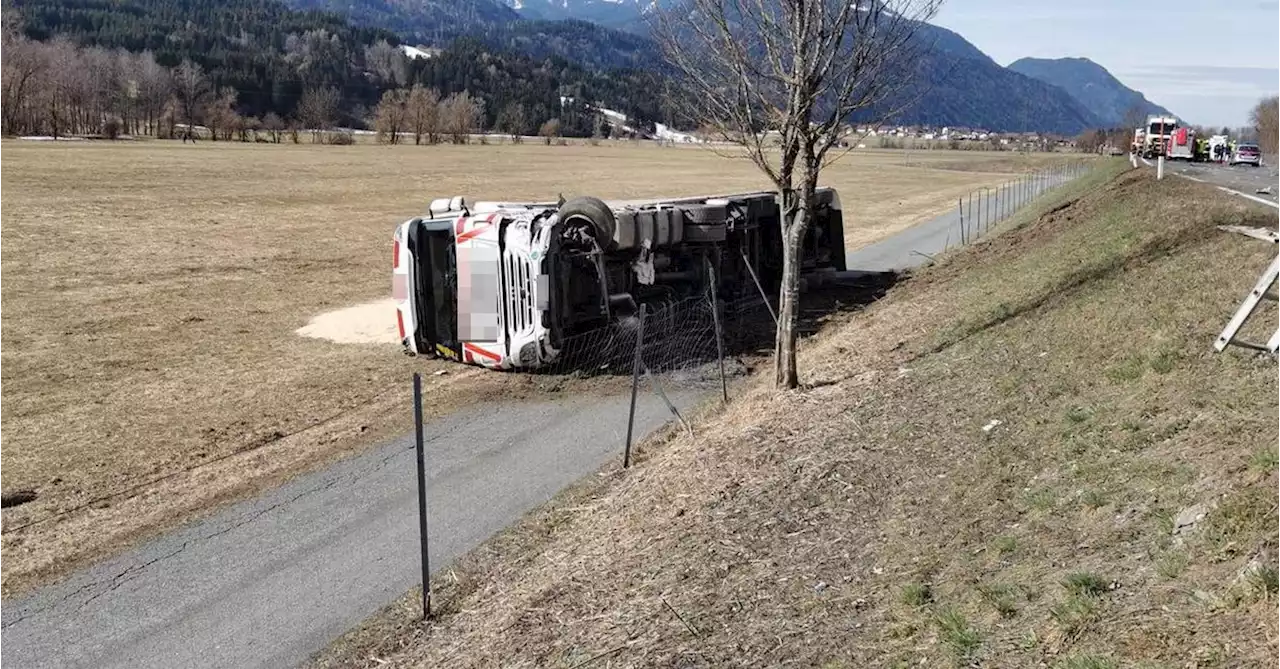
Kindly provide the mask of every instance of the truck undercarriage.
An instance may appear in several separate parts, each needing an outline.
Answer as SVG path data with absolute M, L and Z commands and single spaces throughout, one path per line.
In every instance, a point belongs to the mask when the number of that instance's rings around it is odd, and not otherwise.
M 396 233 L 398 264 L 402 243 L 411 262 L 393 271 L 394 284 L 405 351 L 507 369 L 541 367 L 553 362 L 567 339 L 630 319 L 646 304 L 651 311 L 705 293 L 713 282 L 719 300 L 727 303 L 758 294 L 756 279 L 768 294 L 776 294 L 782 274 L 783 252 L 778 209 L 773 192 L 703 198 L 607 203 L 592 197 L 554 204 L 479 204 L 408 221 Z M 824 188 L 815 195 L 815 214 L 805 234 L 800 271 L 844 270 L 843 223 L 837 194 Z

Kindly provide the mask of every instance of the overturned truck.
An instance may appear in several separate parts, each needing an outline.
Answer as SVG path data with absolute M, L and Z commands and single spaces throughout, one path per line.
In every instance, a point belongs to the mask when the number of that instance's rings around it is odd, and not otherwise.
M 772 191 L 732 195 L 607 203 L 587 196 L 554 203 L 467 202 L 460 197 L 432 201 L 426 215 L 404 222 L 395 229 L 392 284 L 399 334 L 405 353 L 447 359 L 499 369 L 538 369 L 553 365 L 570 339 L 635 316 L 644 304 L 651 310 L 707 293 L 713 280 L 718 300 L 729 303 L 759 295 L 756 280 L 770 294 L 776 294 L 782 276 L 783 252 L 778 206 Z M 830 188 L 816 193 L 816 212 L 802 245 L 801 274 L 845 270 L 843 223 L 838 195 Z

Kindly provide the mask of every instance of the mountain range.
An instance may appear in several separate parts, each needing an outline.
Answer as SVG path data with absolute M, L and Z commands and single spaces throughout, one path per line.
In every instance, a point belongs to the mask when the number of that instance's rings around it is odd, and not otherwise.
M 1055 86 L 1063 90 L 1097 117 L 1101 124 L 1107 127 L 1134 127 L 1141 124 L 1146 115 L 1170 115 L 1171 111 L 1150 101 L 1141 93 L 1125 86 L 1103 67 L 1087 58 L 1068 58 L 1052 59 L 1022 58 L 1010 64 L 1007 69 Z
M 519 101 L 553 115 L 555 98 L 609 94 L 609 98 L 590 101 L 641 114 L 640 122 L 674 121 L 663 111 L 660 52 L 647 34 L 646 16 L 666 0 L 217 0 L 9 0 L 5 9 L 23 14 L 26 35 L 40 40 L 64 33 L 82 44 L 154 51 L 158 61 L 169 67 L 187 57 L 205 66 L 218 85 L 233 85 L 250 113 L 290 113 L 303 88 L 324 82 L 353 97 L 348 109 L 355 120 L 375 101 L 383 84 L 359 76 L 363 50 L 378 40 L 445 48 L 449 57 L 414 61 L 408 78 L 450 92 L 466 89 L 485 96 L 487 116 L 493 121 L 498 108 Z M 997 131 L 1034 131 L 1073 135 L 1090 128 L 1120 126 L 1128 110 L 1165 111 L 1122 84 L 1101 67 L 1085 59 L 1023 60 L 1004 68 L 956 32 L 922 23 L 915 36 L 933 47 L 915 65 L 916 89 L 902 98 L 885 102 L 894 123 L 976 127 Z M 289 25 L 322 27 L 341 42 L 323 43 L 317 35 L 289 42 Z M 317 70 L 308 54 L 324 55 L 325 69 Z
M 918 65 L 918 100 L 896 115 L 896 123 L 982 127 L 1001 131 L 1041 131 L 1072 135 L 1089 128 L 1120 126 L 1128 110 L 1137 106 L 1145 113 L 1168 112 L 1119 82 L 1102 67 L 1086 59 L 1039 60 L 1026 58 L 1004 68 L 956 32 L 924 23 L 917 37 L 933 44 L 933 54 Z M 400 0 L 285 0 L 298 8 L 322 8 L 347 15 L 353 20 L 430 41 L 455 36 L 441 29 L 440 15 L 452 13 L 453 22 L 445 24 L 468 33 L 484 32 L 487 42 L 521 50 L 537 56 L 551 54 L 599 67 L 651 67 L 658 59 L 657 49 L 645 36 L 645 18 L 659 0 L 427 0 L 418 4 Z M 563 48 L 551 48 L 561 40 L 565 22 L 576 24 L 574 43 Z M 413 7 L 390 13 L 396 20 L 378 20 L 389 2 Z

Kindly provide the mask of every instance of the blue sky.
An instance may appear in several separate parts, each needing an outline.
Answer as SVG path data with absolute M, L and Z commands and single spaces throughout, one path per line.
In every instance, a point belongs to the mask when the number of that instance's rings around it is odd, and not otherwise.
M 1108 69 L 1120 81 L 1193 124 L 1238 126 L 1246 124 L 1249 110 L 1262 97 L 1280 91 L 1280 0 L 1024 0 L 947 0 L 933 22 L 957 32 L 1004 66 L 1024 56 L 1045 58 L 1086 57 Z

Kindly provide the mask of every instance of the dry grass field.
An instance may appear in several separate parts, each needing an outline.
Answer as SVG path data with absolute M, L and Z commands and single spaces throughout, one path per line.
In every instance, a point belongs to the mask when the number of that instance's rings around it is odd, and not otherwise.
M 35 490 L 35 501 L 3 511 L 4 590 L 7 596 L 232 498 L 324 463 L 408 428 L 404 384 L 411 370 L 446 368 L 405 358 L 391 345 L 342 345 L 295 336 L 294 331 L 320 312 L 383 297 L 387 292 L 392 226 L 420 211 L 429 198 L 463 193 L 471 199 L 543 199 L 584 193 L 617 198 L 744 190 L 766 187 L 750 163 L 692 149 L 649 146 L 349 147 L 156 142 L 55 144 L 6 141 L 3 145 L 3 490 Z M 850 155 L 829 170 L 826 182 L 842 192 L 850 247 L 871 242 L 950 206 L 962 193 L 1056 158 L 982 153 L 868 151 Z M 429 375 L 431 396 L 460 402 L 538 392 L 536 380 L 451 367 L 448 375 Z

